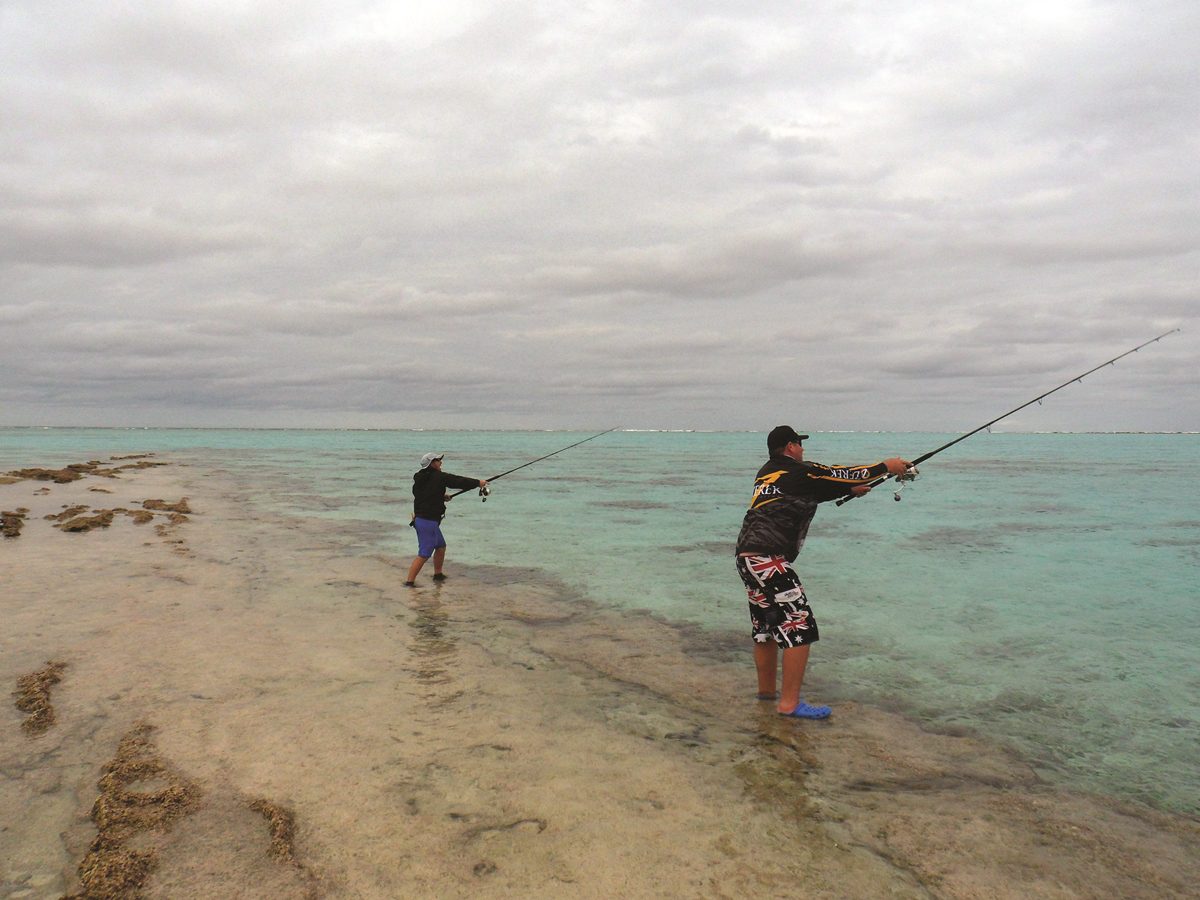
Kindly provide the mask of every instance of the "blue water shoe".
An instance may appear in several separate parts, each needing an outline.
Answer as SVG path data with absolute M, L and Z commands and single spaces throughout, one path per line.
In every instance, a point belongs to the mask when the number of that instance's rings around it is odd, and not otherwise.
M 791 713 L 780 713 L 781 716 L 818 720 L 827 718 L 831 715 L 832 709 L 828 706 L 813 706 L 801 701 Z

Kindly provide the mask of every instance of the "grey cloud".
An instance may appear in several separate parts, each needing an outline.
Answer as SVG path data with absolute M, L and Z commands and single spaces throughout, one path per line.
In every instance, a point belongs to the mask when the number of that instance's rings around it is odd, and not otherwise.
M 534 272 L 531 281 L 540 290 L 562 293 L 592 293 L 613 294 L 631 292 L 680 297 L 739 297 L 796 280 L 839 272 L 849 272 L 881 251 L 831 237 L 812 240 L 799 234 L 791 235 L 771 230 L 755 234 L 740 234 L 731 240 L 688 245 L 629 248 L 611 252 L 597 259 L 568 261 Z
M 19 262 L 23 264 L 110 267 L 153 264 L 236 249 L 243 250 L 255 243 L 254 237 L 239 229 L 189 229 L 177 223 L 152 215 L 133 214 L 123 211 L 89 210 L 49 214 L 42 211 L 19 211 L 0 217 L 0 262 Z
M 64 326 L 56 326 L 44 338 L 40 350 L 64 355 L 72 359 L 83 357 L 101 357 L 118 361 L 123 357 L 146 357 L 150 358 L 193 357 L 219 350 L 223 345 L 217 341 L 198 336 L 189 329 L 161 322 L 129 320 L 121 321 L 93 319 L 68 323 Z
M 11 327 L 28 324 L 42 318 L 46 312 L 47 304 L 36 302 L 30 302 L 18 303 L 8 302 L 0 306 L 0 325 Z
M 409 343 L 429 343 L 439 324 L 459 326 L 479 317 L 494 317 L 524 307 L 518 300 L 485 293 L 472 296 L 449 295 L 442 292 L 396 287 L 340 285 L 328 290 L 325 296 L 280 299 L 270 294 L 221 297 L 196 306 L 197 319 L 191 327 L 198 333 L 219 336 L 257 336 L 262 335 L 344 338 L 370 331 L 403 329 Z
M 453 9 L 365 2 L 197 6 L 171 1 L 136 10 L 47 1 L 4 5 L 0 89 L 0 348 L 5 364 L 3 421 L 69 420 L 77 408 L 161 420 L 257 422 L 253 410 L 273 410 L 276 424 L 575 424 L 629 404 L 644 426 L 758 427 L 773 408 L 758 392 L 773 381 L 809 388 L 808 427 L 880 427 L 918 417 L 933 426 L 976 412 L 963 398 L 1041 381 L 1177 324 L 1189 330 L 1122 377 L 1132 395 L 1150 383 L 1193 384 L 1196 255 L 1197 11 L 1193 4 L 1014 5 L 1000 2 L 734 6 L 706 0 L 680 5 L 476 3 Z M 1200 421 L 1200 402 L 1181 391 L 1173 413 L 1140 401 L 1106 410 L 1081 396 L 1058 408 L 1066 422 Z M 890 394 L 922 399 L 899 414 Z
M 1015 265 L 1051 265 L 1059 263 L 1082 263 L 1127 260 L 1153 259 L 1157 257 L 1183 256 L 1195 253 L 1195 244 L 1176 234 L 1165 234 L 1157 238 L 1149 236 L 1114 238 L 1108 229 L 1096 229 L 1096 233 L 1068 238 L 1044 238 L 1019 241 L 1010 239 L 991 242 L 973 242 L 973 247 L 985 255 L 993 253 Z

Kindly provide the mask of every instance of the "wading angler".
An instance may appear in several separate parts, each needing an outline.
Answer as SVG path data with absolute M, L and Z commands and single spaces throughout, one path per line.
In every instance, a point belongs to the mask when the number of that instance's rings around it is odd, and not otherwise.
M 792 566 L 801 549 L 818 504 L 848 495 L 861 496 L 870 490 L 871 482 L 907 471 L 909 464 L 901 458 L 890 458 L 872 465 L 830 466 L 805 461 L 803 443 L 808 437 L 783 424 L 770 431 L 767 443 L 770 458 L 756 474 L 751 501 L 737 540 L 735 565 L 747 589 L 760 700 L 778 700 L 777 711 L 784 716 L 822 720 L 832 714 L 829 706 L 812 706 L 799 699 L 811 645 L 820 637 L 803 585 Z M 778 658 L 782 655 L 782 688 L 776 693 Z
M 488 481 L 481 479 L 468 478 L 442 471 L 443 454 L 427 453 L 420 459 L 420 466 L 413 479 L 414 513 L 412 524 L 417 533 L 419 546 L 417 555 L 410 565 L 405 586 L 412 587 L 425 562 L 432 556 L 434 563 L 434 581 L 440 581 L 446 578 L 443 569 L 447 545 L 440 525 L 446 513 L 447 488 L 486 490 Z

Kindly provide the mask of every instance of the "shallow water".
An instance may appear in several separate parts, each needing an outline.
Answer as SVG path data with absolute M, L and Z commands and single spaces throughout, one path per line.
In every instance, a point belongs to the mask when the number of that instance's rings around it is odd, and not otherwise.
M 841 508 L 823 506 L 799 564 L 825 638 L 814 652 L 808 689 L 815 700 L 865 701 L 905 711 L 932 727 L 976 732 L 1015 747 L 1049 780 L 1179 811 L 1200 813 L 1200 668 L 1200 614 L 1196 602 L 1200 520 L 1186 487 L 1200 459 L 1200 437 L 1193 435 L 981 435 L 929 462 L 898 504 L 886 489 Z M 486 505 L 469 493 L 453 502 L 445 524 L 452 562 L 514 566 L 562 580 L 602 607 L 642 609 L 716 633 L 745 633 L 744 597 L 729 558 L 755 470 L 762 460 L 760 434 L 614 433 L 500 480 Z M 547 432 L 395 432 L 0 429 L 0 471 L 14 466 L 64 464 L 114 453 L 158 451 L 213 460 L 260 488 L 256 501 L 280 511 L 329 519 L 357 550 L 412 554 L 410 478 L 417 458 L 431 448 L 446 453 L 446 470 L 472 476 L 491 475 L 586 436 Z M 871 462 L 891 453 L 912 457 L 945 442 L 950 436 L 913 434 L 821 434 L 808 441 L 809 457 L 824 462 Z

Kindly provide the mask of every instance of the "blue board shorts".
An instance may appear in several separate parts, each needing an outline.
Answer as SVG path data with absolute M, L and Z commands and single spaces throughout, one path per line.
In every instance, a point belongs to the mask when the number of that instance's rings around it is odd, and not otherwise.
M 427 559 L 432 556 L 435 550 L 447 546 L 438 521 L 415 517 L 413 523 L 418 535 L 418 556 Z
M 737 569 L 747 590 L 753 640 L 763 644 L 773 639 L 778 646 L 787 648 L 814 643 L 819 639 L 819 632 L 800 579 L 788 561 L 783 556 L 737 556 Z

